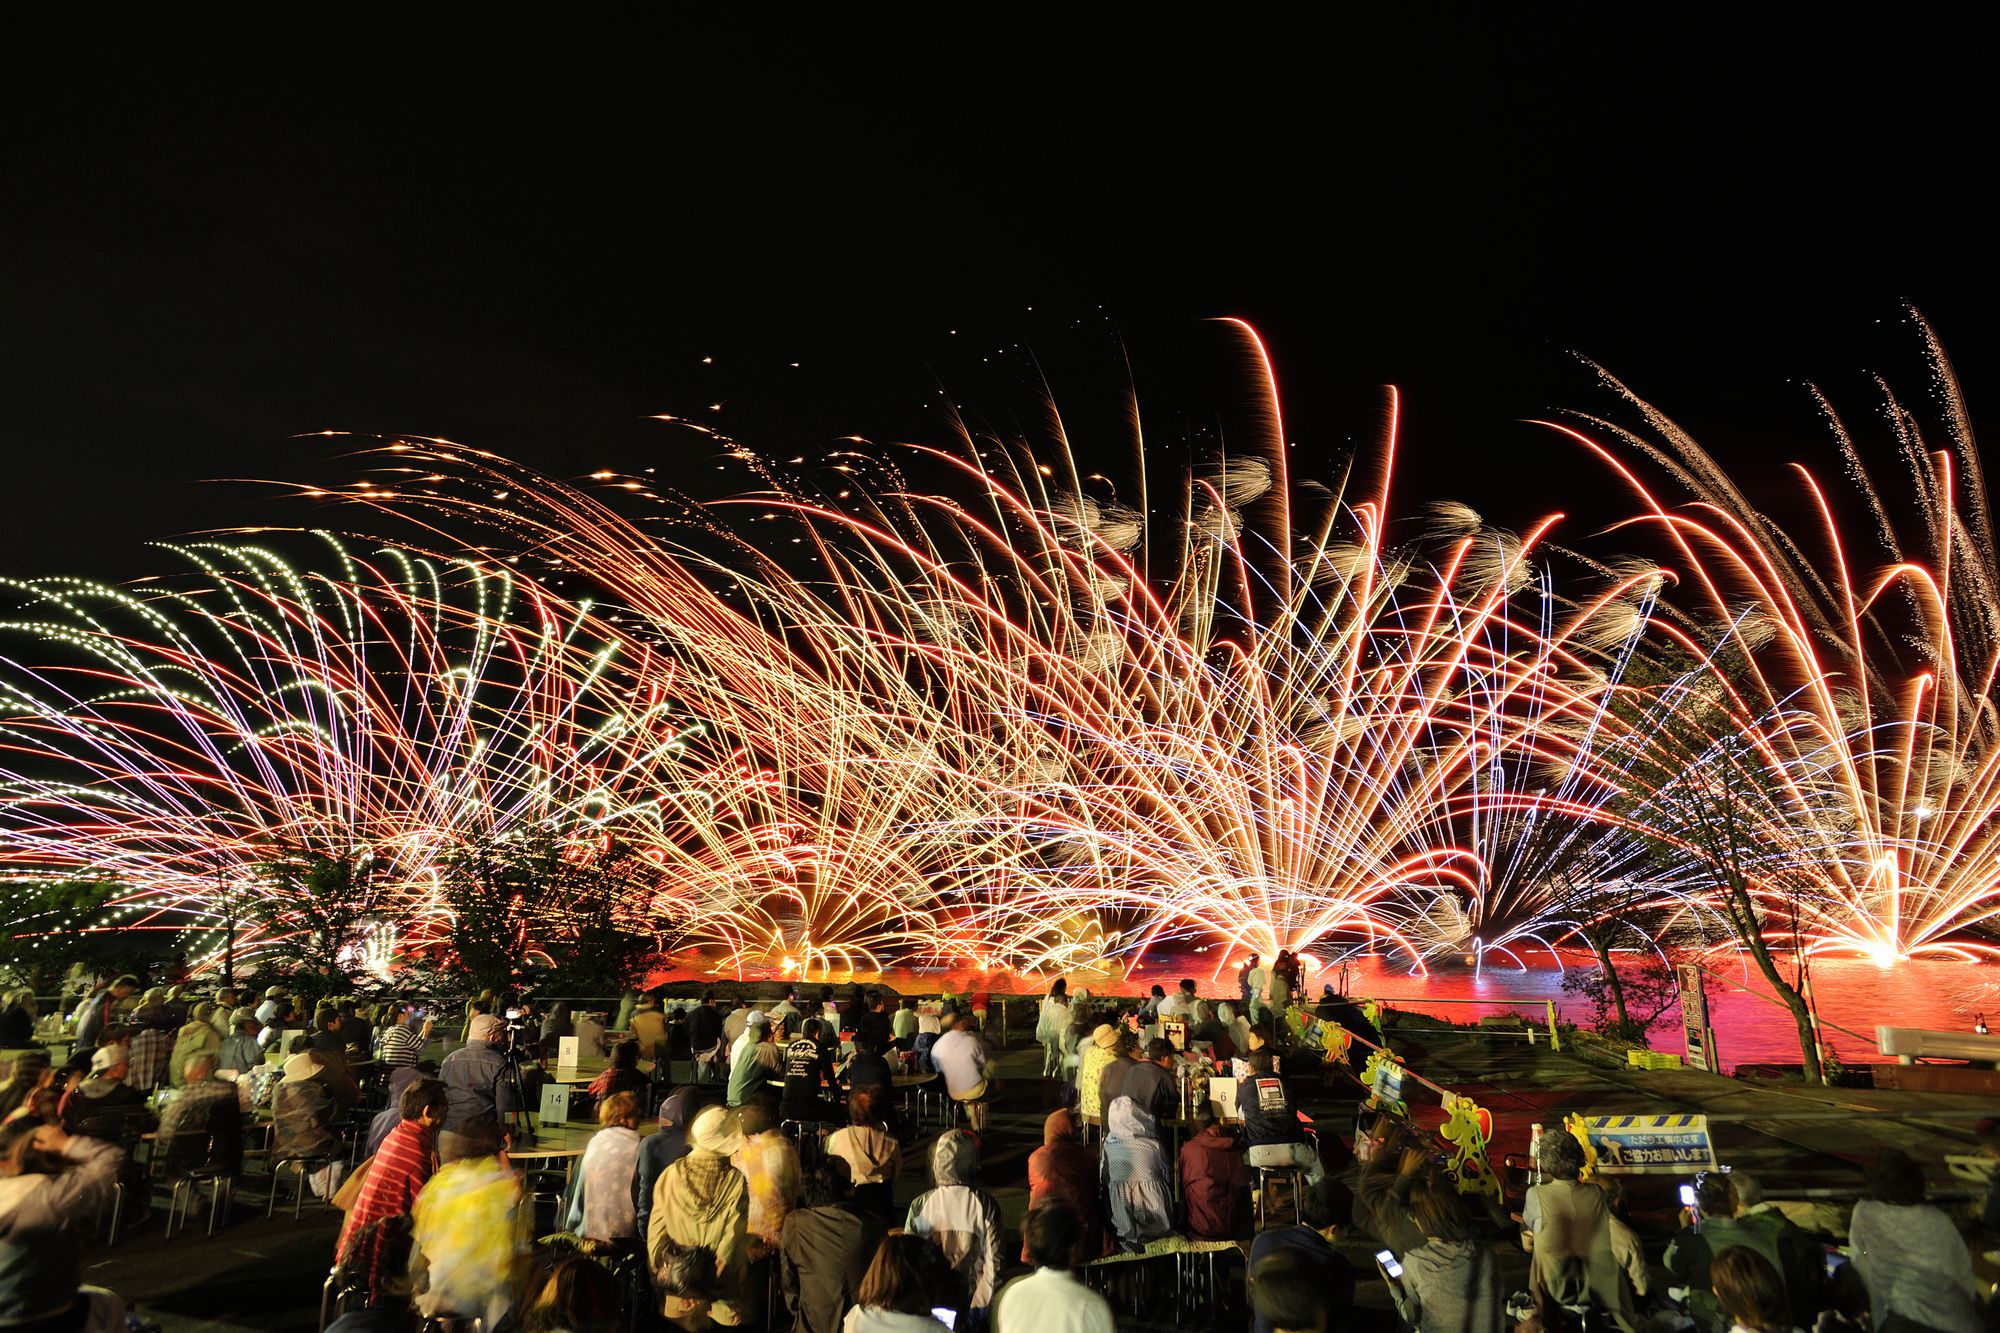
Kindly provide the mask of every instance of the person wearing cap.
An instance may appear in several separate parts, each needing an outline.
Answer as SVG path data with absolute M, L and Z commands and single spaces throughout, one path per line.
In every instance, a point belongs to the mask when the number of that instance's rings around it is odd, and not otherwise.
M 1078 1074 L 1078 1110 L 1086 1123 L 1100 1123 L 1102 1118 L 1101 1082 L 1103 1073 L 1118 1058 L 1119 1032 L 1111 1024 L 1099 1024 L 1093 1031 L 1090 1044 L 1081 1056 Z
M 79 1051 L 93 1047 L 100 1031 L 112 1022 L 118 1007 L 139 989 L 137 978 L 128 974 L 117 977 L 108 987 L 95 992 L 82 1003 L 74 1016 L 76 1024 L 75 1046 Z
M 265 1062 L 260 1037 L 261 1025 L 256 1017 L 256 1011 L 248 1007 L 239 1007 L 230 1014 L 231 1034 L 223 1038 L 217 1053 L 217 1071 L 226 1077 L 251 1072 Z
M 668 1166 L 655 1182 L 645 1250 L 654 1260 L 656 1286 L 668 1272 L 660 1262 L 667 1241 L 680 1248 L 702 1248 L 714 1254 L 716 1267 L 712 1280 L 684 1293 L 662 1286 L 662 1314 L 679 1329 L 700 1330 L 714 1324 L 729 1327 L 743 1326 L 749 1313 L 747 1295 L 749 1188 L 743 1176 L 731 1163 L 744 1142 L 736 1112 L 712 1105 L 697 1113 L 688 1131 L 688 1155 Z
M 454 1162 L 473 1146 L 467 1135 L 468 1126 L 475 1122 L 498 1121 L 501 1115 L 523 1110 L 510 1065 L 500 1046 L 504 1033 L 502 1020 L 491 1014 L 476 1014 L 468 1026 L 469 1043 L 444 1059 L 438 1073 L 448 1092 L 449 1110 L 439 1135 L 439 1152 L 442 1162 Z
M 772 1041 L 768 1016 L 752 1009 L 746 1022 L 745 1041 L 739 1046 L 731 1064 L 727 1092 L 727 1102 L 732 1107 L 740 1106 L 748 1095 L 759 1088 L 765 1081 L 782 1076 L 783 1065 L 780 1053 Z
M 273 985 L 266 990 L 263 1000 L 256 1009 L 255 1016 L 262 1029 L 275 1029 L 279 1021 L 287 1011 L 290 994 L 287 988 L 281 985 Z
M 273 1162 L 315 1158 L 333 1153 L 341 1142 L 337 1122 L 344 1107 L 356 1104 L 358 1092 L 343 1070 L 330 1062 L 304 1038 L 297 1038 L 294 1052 L 283 1065 L 283 1076 L 273 1099 L 274 1128 Z M 317 1196 L 331 1195 L 340 1172 L 324 1167 L 307 1178 Z
M 152 1117 L 146 1110 L 146 1095 L 125 1081 L 129 1068 L 129 1058 L 125 1047 L 111 1045 L 98 1048 L 91 1057 L 90 1076 L 62 1097 L 59 1114 L 64 1128 L 71 1133 L 89 1134 L 116 1141 L 128 1120 L 144 1121 L 149 1129 Z

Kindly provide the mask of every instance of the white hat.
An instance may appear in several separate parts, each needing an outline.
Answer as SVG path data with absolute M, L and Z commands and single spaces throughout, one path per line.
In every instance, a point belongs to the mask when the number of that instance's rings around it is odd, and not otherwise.
M 768 1027 L 770 1020 L 768 1015 L 762 1011 L 752 1010 L 746 1018 L 746 1026 L 753 1027 Z
M 267 999 L 289 998 L 289 991 L 284 985 L 273 985 L 266 990 L 264 994 Z
M 688 1132 L 688 1142 L 692 1150 L 711 1153 L 726 1157 L 731 1156 L 742 1147 L 744 1141 L 738 1116 L 735 1112 L 721 1106 L 710 1105 L 697 1114 Z
M 99 1047 L 93 1054 L 90 1067 L 92 1075 L 105 1072 L 126 1058 L 124 1048 L 117 1046 Z

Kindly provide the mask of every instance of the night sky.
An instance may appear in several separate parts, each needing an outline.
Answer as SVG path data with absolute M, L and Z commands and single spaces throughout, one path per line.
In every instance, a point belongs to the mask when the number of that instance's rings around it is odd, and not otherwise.
M 775 453 L 849 434 L 941 440 L 937 392 L 1001 423 L 1024 418 L 1030 357 L 1072 417 L 1080 452 L 1103 448 L 1127 357 L 1161 450 L 1239 419 L 1244 380 L 1211 316 L 1245 316 L 1270 340 L 1304 471 L 1325 471 L 1378 428 L 1384 382 L 1403 389 L 1410 493 L 1452 493 L 1509 522 L 1553 506 L 1589 515 L 1595 481 L 1526 417 L 1609 404 L 1573 355 L 1593 356 L 1665 406 L 1749 477 L 1827 447 L 1800 382 L 1813 377 L 1865 415 L 1874 370 L 1919 396 L 1924 377 L 1904 302 L 1931 317 L 1956 359 L 1977 419 L 2000 372 L 1991 324 L 1993 168 L 1977 30 L 1828 6 L 1762 21 L 1743 5 L 1671 26 L 1527 6 L 1417 10 L 1396 26 L 1244 24 L 1193 11 L 1128 9 L 1117 31 L 1078 27 L 1078 14 L 987 8 L 979 26 L 912 9 L 807 28 L 777 7 L 742 28 L 620 30 L 576 18 L 560 28 L 232 20 L 225 34 L 96 13 L 12 38 L 0 198 L 0 421 L 9 463 L 0 573 L 140 574 L 166 563 L 144 541 L 218 526 L 349 521 L 223 478 L 337 479 L 353 470 L 315 430 L 445 435 L 571 476 L 610 463 L 697 472 L 704 448 L 648 415 L 699 416 Z

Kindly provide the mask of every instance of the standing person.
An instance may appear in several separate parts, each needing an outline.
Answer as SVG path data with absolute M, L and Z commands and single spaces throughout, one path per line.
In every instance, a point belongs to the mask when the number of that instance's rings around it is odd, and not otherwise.
M 24 987 L 5 996 L 5 1011 L 0 1016 L 0 1049 L 24 1049 L 34 1044 L 35 1002 L 31 990 Z
M 413 1245 L 427 1260 L 429 1289 L 417 1297 L 418 1308 L 429 1317 L 481 1318 L 486 1328 L 496 1328 L 521 1297 L 529 1269 L 532 1206 L 506 1156 L 507 1139 L 497 1120 L 476 1121 L 461 1134 L 461 1157 L 440 1167 L 423 1186 L 411 1208 Z
M 657 1000 L 650 993 L 639 997 L 630 1021 L 630 1029 L 633 1039 L 638 1040 L 642 1058 L 648 1060 L 670 1059 L 667 1023 Z M 703 1005 L 713 1015 L 713 995 L 704 995 Z M 716 1016 L 717 1030 L 719 1035 L 719 1016 Z
M 0 1327 L 56 1330 L 114 1326 L 112 1322 L 89 1324 L 88 1312 L 78 1310 L 100 1293 L 82 1286 L 80 1272 L 81 1240 L 94 1230 L 99 1212 L 115 1186 L 125 1154 L 114 1143 L 67 1133 L 59 1127 L 23 1119 L 0 1126 Z M 124 1328 L 123 1308 L 107 1292 L 100 1295 L 118 1309 L 115 1327 Z
M 907 1232 L 935 1243 L 968 1292 L 968 1311 L 978 1323 L 992 1302 L 1002 1264 L 1003 1219 L 996 1199 L 978 1185 L 978 1143 L 970 1134 L 954 1129 L 941 1134 L 932 1149 L 931 1164 L 935 1186 L 913 1200 L 904 1225 Z
M 766 1012 L 774 1020 L 774 1026 L 782 1030 L 797 1031 L 799 1026 L 798 1020 L 802 1019 L 803 1013 L 798 1003 L 798 988 L 794 985 L 787 985 L 779 1002 L 767 1008 Z
M 944 1289 L 949 1278 L 935 1249 L 919 1238 L 904 1234 L 891 1234 L 882 1240 L 861 1282 L 854 1307 L 849 1310 L 842 1324 L 843 1333 L 952 1333 L 952 1329 L 929 1313 L 942 1307 L 948 1298 Z
M 722 1033 L 724 1041 L 729 1044 L 732 1059 L 743 1043 L 752 1014 L 758 1014 L 739 993 L 731 1002 L 731 1007 L 723 1019 Z
M 169 1081 L 171 1056 L 175 1040 L 175 1029 L 170 1026 L 163 1002 L 155 998 L 147 998 L 135 1012 L 130 1026 L 134 1029 L 129 1049 L 129 1072 L 127 1081 L 142 1091 L 149 1093 Z
M 904 997 L 892 1017 L 892 1040 L 899 1051 L 912 1051 L 920 1024 L 916 997 Z
M 579 1167 L 581 1187 L 568 1215 L 567 1229 L 589 1240 L 615 1244 L 635 1243 L 638 1236 L 633 1188 L 640 1142 L 637 1128 L 640 1117 L 638 1097 L 630 1091 L 612 1093 L 598 1104 L 597 1114 L 600 1130 L 590 1140 Z
M 717 1010 L 713 993 L 706 991 L 688 1017 L 688 1038 L 693 1069 L 692 1082 L 699 1083 L 724 1081 L 716 1075 L 726 1073 L 721 1014 Z M 644 1015 L 646 1000 L 642 998 L 640 1012 L 634 1018 L 635 1029 Z M 664 1039 L 664 1024 L 660 1032 Z M 642 1055 L 646 1051 L 642 1040 Z
M 876 1084 L 854 1088 L 849 1099 L 850 1124 L 830 1135 L 826 1143 L 826 1153 L 847 1163 L 849 1180 L 856 1204 L 888 1225 L 894 1221 L 893 1189 L 902 1167 L 901 1148 L 888 1123 L 889 1090 Z
M 1295 985 L 1297 973 L 1297 964 L 1289 950 L 1281 950 L 1270 971 L 1268 980 L 1269 1010 L 1274 1023 L 1274 1034 L 1285 1021 Z
M 1037 1025 L 1036 1036 L 1044 1048 L 1043 1079 L 1055 1079 L 1061 1077 L 1063 1064 L 1063 1033 L 1070 1027 L 1072 1011 L 1068 1000 L 1066 979 L 1058 977 L 1041 1003 Z
M 448 1100 L 443 1085 L 435 1079 L 418 1078 L 405 1085 L 397 1105 L 398 1121 L 374 1152 L 354 1203 L 347 1215 L 336 1244 L 336 1263 L 357 1278 L 364 1291 L 364 1304 L 372 1306 L 386 1302 L 384 1283 L 406 1267 L 410 1244 L 407 1232 L 382 1224 L 410 1214 L 422 1189 L 437 1169 L 436 1132 L 444 1118 Z
M 838 1122 L 845 1118 L 842 1109 L 829 1098 L 835 1080 L 831 1048 L 820 1039 L 823 1028 L 820 1018 L 806 1019 L 801 1036 L 785 1046 L 782 1057 L 784 1084 L 781 1112 L 784 1119 L 812 1123 Z
M 689 1153 L 664 1169 L 655 1185 L 646 1246 L 656 1287 L 662 1295 L 662 1313 L 675 1327 L 695 1333 L 714 1324 L 735 1328 L 745 1322 L 748 1257 L 748 1185 L 729 1160 L 743 1144 L 735 1112 L 711 1105 L 697 1114 L 688 1133 Z
M 1551 1304 L 1575 1308 L 1587 1303 L 1604 1312 L 1618 1328 L 1630 1331 L 1635 1322 L 1623 1270 L 1614 1252 L 1609 1202 L 1602 1190 L 1579 1179 L 1586 1160 L 1582 1146 L 1569 1132 L 1559 1131 L 1541 1137 L 1540 1168 L 1550 1179 L 1528 1190 L 1523 1212 L 1526 1241 L 1531 1251 L 1530 1286 L 1539 1309 L 1547 1311 Z M 1551 1318 L 1561 1319 L 1552 1312 L 1544 1315 L 1545 1327 Z
M 1869 1173 L 1870 1198 L 1855 1204 L 1849 1232 L 1855 1267 L 1868 1289 L 1874 1329 L 1882 1330 L 1894 1319 L 1945 1333 L 1977 1333 L 1982 1326 L 1968 1250 L 1948 1216 L 1925 1202 L 1926 1182 L 1921 1168 L 1903 1152 L 1887 1148 L 1878 1155 Z
M 1061 1203 L 1069 1207 L 1079 1223 L 1078 1253 L 1070 1265 L 1076 1268 L 1107 1253 L 1098 1201 L 1099 1168 L 1096 1157 L 1079 1143 L 1076 1116 L 1067 1109 L 1056 1109 L 1044 1121 L 1044 1142 L 1028 1160 L 1029 1213 L 1046 1204 Z M 1024 1242 L 1023 1262 L 1031 1259 Z
M 1179 1154 L 1179 1169 L 1188 1230 L 1195 1239 L 1235 1240 L 1246 1231 L 1250 1212 L 1249 1177 L 1243 1145 L 1232 1130 L 1215 1119 L 1211 1111 L 1202 1108 L 1199 1131 L 1182 1145 Z
M 988 1056 L 985 1045 L 977 1030 L 977 1021 L 970 1016 L 962 1016 L 954 1023 L 951 1031 L 941 1036 L 931 1051 L 932 1062 L 945 1079 L 947 1094 L 966 1109 L 969 1124 L 975 1133 L 984 1133 L 987 1121 L 987 1100 L 989 1095 Z
M 1269 972 L 1262 966 L 1260 956 L 1252 954 L 1243 976 L 1245 1016 L 1251 1027 L 1260 1027 L 1268 1014 L 1266 1000 L 1270 976 Z
M 612 1030 L 621 1033 L 630 1033 L 632 1020 L 640 999 L 639 991 L 635 988 L 629 988 L 624 992 L 614 1016 Z
M 486 1142 L 483 1131 L 474 1138 L 473 1125 L 484 1122 L 498 1123 L 501 1116 L 522 1109 L 506 1054 L 499 1048 L 504 1036 L 502 1020 L 491 1014 L 477 1014 L 470 1023 L 468 1044 L 444 1058 L 438 1073 L 448 1092 L 450 1109 L 439 1134 L 439 1158 L 448 1165 Z
M 856 1304 L 861 1283 L 887 1229 L 883 1221 L 854 1204 L 846 1164 L 839 1156 L 827 1155 L 806 1176 L 799 1205 L 784 1218 L 780 1243 L 780 1283 L 788 1306 L 794 1311 L 793 1333 L 840 1333 L 847 1312 Z
M 1403 1276 L 1388 1285 L 1398 1312 L 1415 1333 L 1501 1333 L 1505 1312 L 1501 1273 L 1496 1257 L 1476 1240 L 1472 1219 L 1456 1189 L 1433 1169 L 1418 1178 L 1410 1191 L 1409 1208 L 1426 1242 L 1402 1254 Z
M 1082 1221 L 1066 1203 L 1056 1200 L 1031 1209 L 1024 1223 L 1024 1244 L 1036 1269 L 1032 1275 L 1011 1281 L 1000 1293 L 994 1307 L 994 1333 L 1114 1333 L 1114 1323 L 1107 1301 L 1077 1280 L 1074 1274 L 1084 1229 Z

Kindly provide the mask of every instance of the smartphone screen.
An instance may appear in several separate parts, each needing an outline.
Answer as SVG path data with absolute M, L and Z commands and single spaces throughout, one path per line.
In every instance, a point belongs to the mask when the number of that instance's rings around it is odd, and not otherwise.
M 933 1318 L 944 1324 L 949 1329 L 955 1329 L 956 1310 L 944 1307 L 934 1307 L 931 1312 Z
M 1679 1186 L 1680 1201 L 1684 1206 L 1694 1207 L 1696 1202 L 1694 1186 L 1686 1184 Z
M 1375 1259 L 1390 1278 L 1401 1278 L 1403 1271 L 1402 1267 L 1390 1250 L 1376 1252 Z

